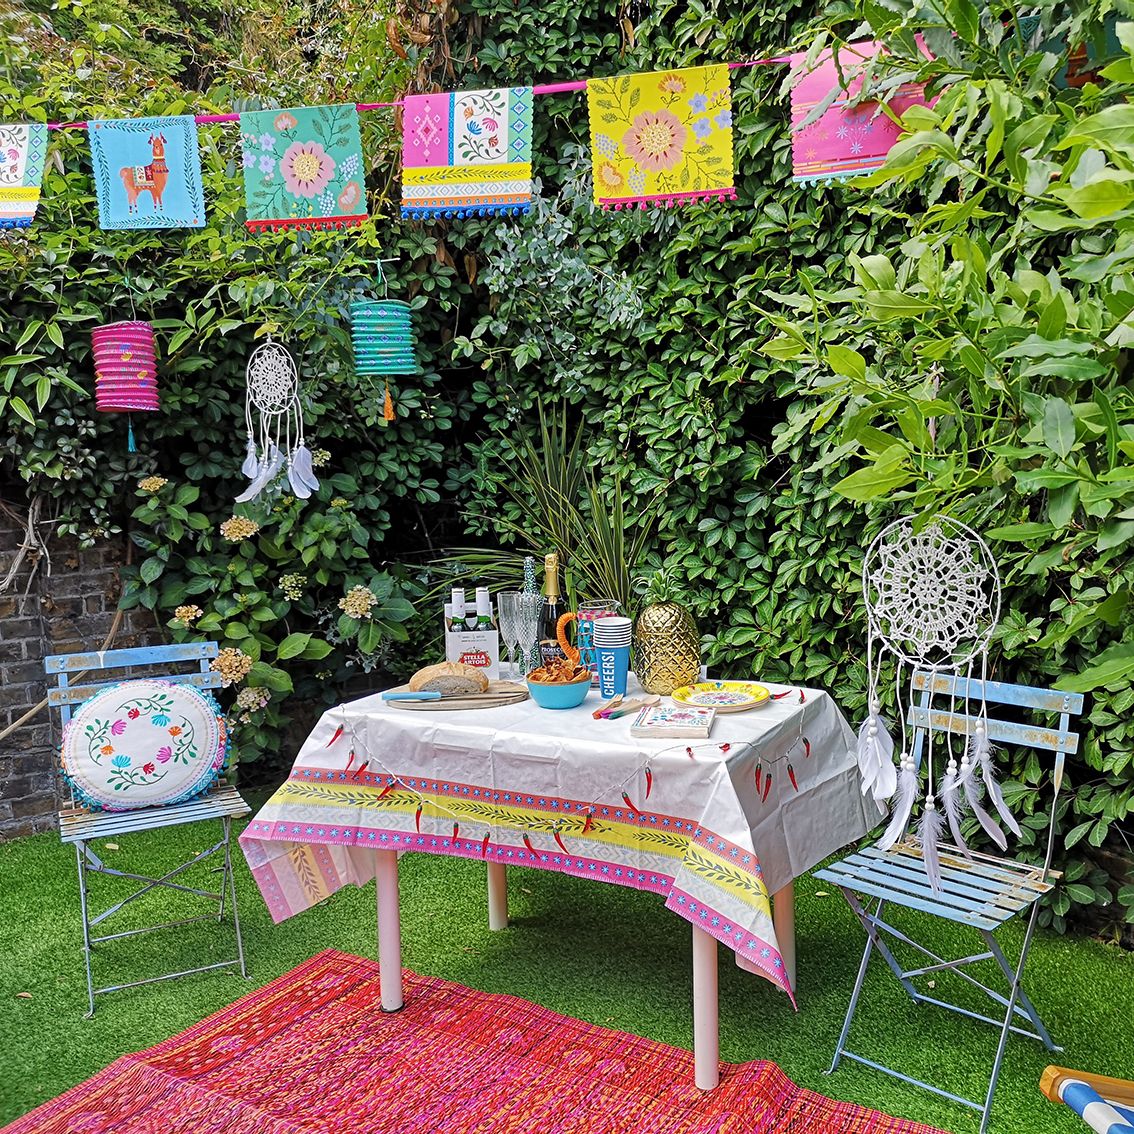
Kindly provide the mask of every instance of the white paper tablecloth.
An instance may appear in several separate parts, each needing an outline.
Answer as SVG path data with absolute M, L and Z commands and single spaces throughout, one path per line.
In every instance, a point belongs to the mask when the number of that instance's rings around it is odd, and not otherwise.
M 643 740 L 628 734 L 633 715 L 614 721 L 594 721 L 597 690 L 577 709 L 550 712 L 530 701 L 491 710 L 421 712 L 397 708 L 374 695 L 326 712 L 300 752 L 288 779 L 247 827 L 239 840 L 274 920 L 279 921 L 321 901 L 346 883 L 361 884 L 374 876 L 374 849 L 417 850 L 554 870 L 660 893 L 667 907 L 727 944 L 746 963 L 792 994 L 772 925 L 769 896 L 840 848 L 861 838 L 879 817 L 860 791 L 853 732 L 829 696 L 823 691 L 768 685 L 785 696 L 758 710 L 717 716 L 709 741 Z

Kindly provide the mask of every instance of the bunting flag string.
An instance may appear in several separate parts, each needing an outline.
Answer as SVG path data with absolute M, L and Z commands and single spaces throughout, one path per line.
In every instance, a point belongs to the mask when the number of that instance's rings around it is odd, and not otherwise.
M 526 87 L 406 96 L 403 109 L 402 217 L 415 218 L 482 216 L 495 214 L 518 215 L 529 212 L 531 194 L 532 88 Z
M 734 199 L 731 94 L 727 64 L 587 81 L 587 96 L 592 148 L 594 202 L 605 209 L 683 204 L 695 201 Z
M 103 229 L 147 229 L 181 227 L 202 227 L 206 221 L 196 123 L 190 115 L 152 118 L 95 121 L 90 124 L 89 135 L 100 224 Z
M 0 125 L 0 230 L 25 228 L 31 225 L 39 200 L 47 150 L 48 127 L 41 125 Z
M 359 225 L 366 219 L 363 158 L 357 107 L 353 103 L 333 106 L 252 111 L 240 114 L 240 125 L 246 208 L 246 226 L 253 231 L 292 228 L 338 228 Z
M 784 55 L 731 63 L 523 87 L 408 95 L 394 102 L 276 109 L 212 115 L 0 125 L 0 230 L 30 226 L 40 194 L 49 129 L 85 129 L 89 132 L 100 222 L 105 229 L 201 227 L 205 214 L 196 130 L 199 124 L 240 123 L 247 227 L 252 231 L 354 227 L 366 220 L 365 174 L 358 115 L 367 110 L 402 108 L 402 217 L 410 219 L 516 216 L 529 212 L 532 192 L 532 105 L 534 96 L 586 91 L 591 142 L 594 202 L 612 210 L 735 200 L 730 70 L 786 63 L 799 71 L 806 55 Z M 829 52 L 820 57 L 792 91 L 793 177 L 798 182 L 848 178 L 880 167 L 901 130 L 875 101 L 848 106 L 861 95 L 868 63 L 884 49 L 868 40 L 844 49 L 863 59 L 862 67 L 836 67 Z M 909 83 L 888 100 L 895 112 L 925 100 L 923 87 Z
M 861 92 L 867 67 L 882 47 L 874 41 L 862 41 L 847 45 L 839 54 L 837 66 L 832 51 L 822 52 L 811 70 L 805 73 L 791 93 L 793 181 L 799 183 L 845 179 L 873 172 L 883 165 L 889 151 L 900 137 L 901 127 L 874 102 L 864 102 L 855 107 L 848 106 Z M 923 85 L 903 84 L 887 99 L 890 109 L 898 116 L 915 104 L 926 104 Z M 805 63 L 806 53 L 790 57 L 793 69 Z M 830 103 L 812 122 L 806 120 L 826 102 Z

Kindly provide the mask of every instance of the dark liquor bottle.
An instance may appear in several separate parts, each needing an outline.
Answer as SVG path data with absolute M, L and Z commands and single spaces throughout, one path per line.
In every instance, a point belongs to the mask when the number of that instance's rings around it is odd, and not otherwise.
M 558 554 L 553 552 L 545 556 L 545 600 L 542 608 L 540 622 L 540 652 L 544 664 L 566 657 L 558 641 L 557 626 L 559 618 L 566 612 L 564 603 L 560 597 L 558 575 Z

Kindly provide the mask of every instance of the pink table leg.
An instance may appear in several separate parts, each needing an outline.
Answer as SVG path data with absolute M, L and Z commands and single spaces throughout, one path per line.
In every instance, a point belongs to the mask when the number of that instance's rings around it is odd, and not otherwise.
M 508 927 L 508 897 L 506 867 L 502 862 L 488 862 L 487 867 L 488 909 L 489 930 L 496 931 Z
M 695 1085 L 702 1090 L 712 1090 L 719 1085 L 719 1025 L 717 943 L 716 939 L 693 924 L 693 984 Z
M 796 988 L 796 952 L 794 911 L 795 907 L 794 881 L 789 883 L 773 895 L 773 924 L 777 940 L 787 975 L 793 990 Z
M 383 1011 L 397 1011 L 404 1006 L 402 975 L 397 851 L 392 850 L 375 850 L 375 873 L 377 897 L 378 944 L 381 1000 Z

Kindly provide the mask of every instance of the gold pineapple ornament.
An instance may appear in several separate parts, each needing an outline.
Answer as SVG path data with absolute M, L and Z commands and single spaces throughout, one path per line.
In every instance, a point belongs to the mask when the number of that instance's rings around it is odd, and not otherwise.
M 674 689 L 697 682 L 700 670 L 700 639 L 695 622 L 689 610 L 671 599 L 669 579 L 664 572 L 659 572 L 651 583 L 646 597 L 655 599 L 639 613 L 634 629 L 635 673 L 643 688 L 651 694 L 670 695 Z

